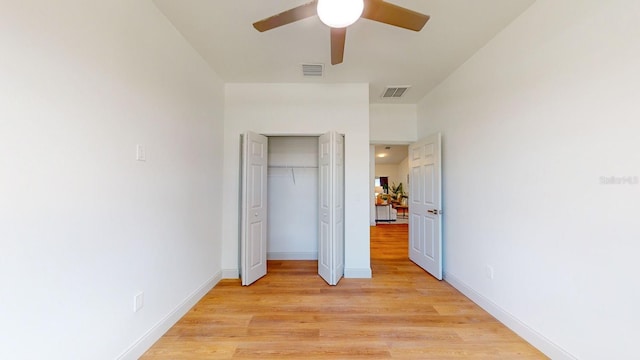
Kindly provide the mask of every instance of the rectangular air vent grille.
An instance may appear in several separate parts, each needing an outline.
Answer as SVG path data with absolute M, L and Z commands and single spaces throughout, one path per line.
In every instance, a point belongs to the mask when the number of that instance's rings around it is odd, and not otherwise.
M 410 87 L 411 86 L 390 86 L 385 89 L 385 90 L 382 95 L 382 98 L 399 98 L 403 96 Z
M 302 70 L 303 76 L 308 77 L 319 77 L 323 76 L 323 72 L 324 66 L 323 64 L 302 64 Z

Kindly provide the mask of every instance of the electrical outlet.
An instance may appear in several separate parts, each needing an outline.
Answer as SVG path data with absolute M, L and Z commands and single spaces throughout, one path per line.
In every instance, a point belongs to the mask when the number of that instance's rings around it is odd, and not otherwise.
M 492 266 L 490 265 L 486 265 L 485 270 L 485 274 L 488 279 L 493 280 L 494 276 L 494 270 Z
M 139 161 L 146 161 L 146 153 L 144 145 L 138 144 L 136 146 L 136 160 Z
M 134 296 L 134 306 L 133 311 L 136 312 L 137 312 L 143 308 L 144 304 L 144 294 L 142 291 Z

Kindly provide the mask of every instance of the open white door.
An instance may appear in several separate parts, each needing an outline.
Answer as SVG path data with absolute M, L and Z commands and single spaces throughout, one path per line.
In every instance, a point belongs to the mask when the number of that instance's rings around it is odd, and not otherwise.
M 344 274 L 344 136 L 332 131 L 319 137 L 319 234 L 318 251 L 318 274 L 330 285 L 336 285 Z
M 441 134 L 434 134 L 409 146 L 409 188 L 409 258 L 418 265 L 438 279 L 442 280 L 441 198 Z
M 254 133 L 249 132 L 243 135 L 242 160 L 242 165 L 241 236 L 241 273 L 242 285 L 249 285 L 264 276 L 267 272 L 267 161 L 267 149 L 268 141 L 267 137 Z

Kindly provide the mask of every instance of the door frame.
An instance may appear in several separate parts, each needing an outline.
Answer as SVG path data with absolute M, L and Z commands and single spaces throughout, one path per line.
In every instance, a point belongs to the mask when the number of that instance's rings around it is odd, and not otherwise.
M 392 141 L 378 140 L 369 142 L 370 148 L 370 177 L 369 181 L 370 185 L 370 208 L 371 226 L 377 226 L 375 219 L 375 191 L 374 187 L 375 175 L 375 145 L 407 146 L 408 147 L 412 144 L 420 140 L 420 139 L 413 141 Z M 443 254 L 442 256 L 444 259 L 444 240 L 443 233 L 444 235 L 443 227 L 444 222 L 441 220 L 440 230 L 441 234 L 441 241 L 442 243 L 441 250 Z M 409 239 L 411 228 L 409 223 L 408 225 L 407 245 L 409 243 Z M 441 194 L 441 198 L 444 199 L 445 195 L 443 186 Z M 441 177 L 443 176 L 442 169 L 441 170 Z M 408 196 L 412 196 L 410 192 Z M 443 217 L 441 213 L 439 217 Z M 441 157 L 442 155 L 442 148 L 441 150 Z M 408 184 L 406 184 L 408 189 Z M 407 258 L 408 260 L 408 253 Z
M 245 238 L 243 231 L 244 217 L 247 216 L 247 209 L 245 208 L 244 191 L 246 178 L 243 169 L 245 165 L 244 155 L 245 147 L 243 143 L 245 140 L 245 135 L 252 132 L 267 138 L 280 136 L 285 137 L 316 137 L 320 140 L 320 136 L 327 134 L 329 132 L 321 133 L 297 133 L 293 134 L 279 133 L 269 133 L 247 130 L 240 134 L 241 141 L 240 142 L 240 173 L 239 171 L 241 185 L 239 195 L 239 212 L 238 225 L 240 229 L 238 236 L 239 244 L 238 251 L 240 263 L 238 268 L 242 270 L 242 263 L 244 254 L 243 249 Z M 346 254 L 346 250 L 344 246 L 344 228 L 343 233 L 342 260 L 341 264 L 342 272 L 340 278 L 344 277 L 344 267 Z M 342 136 L 342 163 L 344 169 L 344 150 L 345 134 L 332 130 L 330 132 Z M 344 189 L 344 184 L 343 182 L 342 187 L 342 207 L 344 211 L 345 194 Z M 242 284 L 246 285 L 241 270 L 240 275 Z M 344 227 L 344 215 L 343 213 L 342 223 Z M 265 243 L 264 250 L 266 252 L 267 245 Z M 344 173 L 341 180 L 344 181 Z M 267 182 L 264 186 L 268 187 Z M 318 242 L 320 245 L 320 238 Z M 339 279 L 338 277 L 336 284 Z M 265 259 L 267 258 L 265 254 Z

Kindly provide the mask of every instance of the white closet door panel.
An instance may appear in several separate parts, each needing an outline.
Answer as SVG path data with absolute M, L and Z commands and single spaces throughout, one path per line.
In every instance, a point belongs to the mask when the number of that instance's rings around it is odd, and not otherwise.
M 265 275 L 267 271 L 267 157 L 267 149 L 268 141 L 267 137 L 249 132 L 243 135 L 242 168 L 242 192 L 241 249 L 241 273 L 242 285 L 249 285 Z

